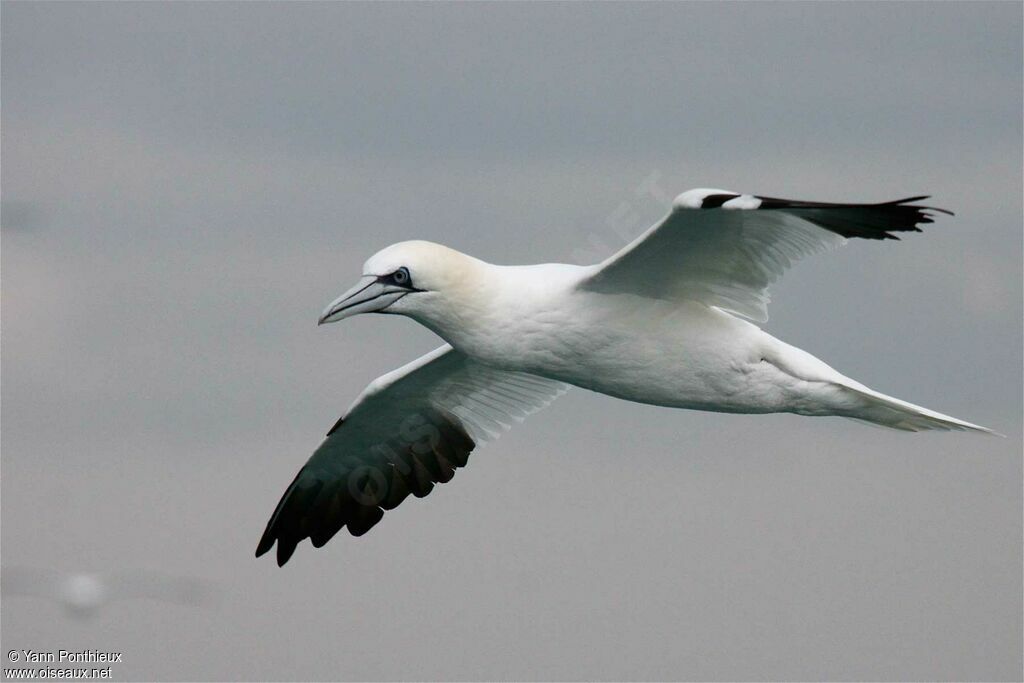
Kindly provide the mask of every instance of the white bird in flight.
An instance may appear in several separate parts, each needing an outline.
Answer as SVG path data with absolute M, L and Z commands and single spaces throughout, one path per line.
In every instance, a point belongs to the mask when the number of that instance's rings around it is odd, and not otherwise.
M 497 266 L 434 243 L 410 240 L 385 248 L 366 261 L 360 281 L 328 306 L 319 320 L 322 324 L 369 312 L 406 315 L 434 331 L 448 343 L 418 359 L 371 382 L 299 472 L 271 516 L 256 551 L 257 558 L 277 543 L 277 563 L 283 565 L 305 537 L 319 548 L 345 525 L 353 536 L 362 535 L 409 495 L 424 497 L 438 483 L 448 482 L 476 445 L 551 402 L 573 385 L 622 399 L 661 406 L 733 413 L 792 413 L 811 416 L 839 416 L 906 431 L 939 430 L 991 431 L 880 393 L 850 379 L 807 352 L 780 341 L 752 323 L 767 321 L 768 286 L 800 258 L 844 244 L 847 238 L 890 239 L 932 221 L 933 212 L 951 212 L 915 204 L 926 196 L 873 204 L 842 204 L 785 200 L 711 189 L 694 189 L 677 196 L 665 218 L 613 256 L 594 266 L 547 264 L 524 266 Z

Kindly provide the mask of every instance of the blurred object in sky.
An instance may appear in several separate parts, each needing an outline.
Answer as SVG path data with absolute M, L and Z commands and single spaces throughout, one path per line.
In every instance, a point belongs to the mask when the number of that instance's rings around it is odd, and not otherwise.
M 94 618 L 102 608 L 117 600 L 145 599 L 187 606 L 203 606 L 212 603 L 214 588 L 213 583 L 193 577 L 169 576 L 136 571 L 115 574 L 67 573 L 46 569 L 16 566 L 18 567 L 3 567 L 0 576 L 0 592 L 4 598 L 19 596 L 41 598 L 59 602 L 68 616 L 81 619 Z

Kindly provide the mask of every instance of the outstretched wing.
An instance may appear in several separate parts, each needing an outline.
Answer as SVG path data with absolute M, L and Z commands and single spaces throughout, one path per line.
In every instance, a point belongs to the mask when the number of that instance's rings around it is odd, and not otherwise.
M 498 436 L 500 432 L 545 406 L 568 389 L 562 383 L 527 374 L 501 371 L 484 366 L 446 345 L 374 381 L 362 393 L 344 417 L 338 421 L 286 491 L 270 519 L 255 553 L 259 558 L 277 542 L 277 563 L 282 566 L 292 555 L 297 544 L 308 536 L 315 547 L 321 547 L 345 525 L 354 537 L 364 534 L 382 518 L 384 512 L 399 505 L 410 493 L 418 498 L 429 494 L 435 484 L 449 481 L 477 444 Z
M 920 230 L 919 225 L 934 222 L 930 212 L 952 213 L 946 210 L 913 204 L 928 197 L 921 196 L 874 204 L 845 204 L 789 200 L 734 193 L 722 190 L 696 189 L 678 195 L 668 216 L 616 254 L 599 265 L 594 274 L 579 286 L 595 291 L 629 293 L 656 298 L 695 300 L 762 322 L 767 320 L 768 287 L 800 258 L 845 244 L 846 238 L 899 239 L 895 233 Z

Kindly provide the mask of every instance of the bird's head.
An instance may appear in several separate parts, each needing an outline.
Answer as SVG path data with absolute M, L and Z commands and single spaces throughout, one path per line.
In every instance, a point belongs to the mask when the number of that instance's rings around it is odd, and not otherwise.
M 427 324 L 441 324 L 454 313 L 477 288 L 480 270 L 484 263 L 452 249 L 426 241 L 408 241 L 392 245 L 375 254 L 364 264 L 360 281 L 328 305 L 319 319 L 319 324 L 334 322 L 362 313 L 383 313 L 407 315 Z

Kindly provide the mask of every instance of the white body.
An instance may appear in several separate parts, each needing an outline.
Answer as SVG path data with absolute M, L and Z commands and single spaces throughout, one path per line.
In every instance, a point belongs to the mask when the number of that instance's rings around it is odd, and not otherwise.
M 578 284 L 592 274 L 596 268 L 559 264 L 524 266 L 497 266 L 476 261 L 477 281 L 489 284 L 476 290 L 477 296 L 462 299 L 460 320 L 443 322 L 419 319 L 457 349 L 477 361 L 497 369 L 534 374 L 626 400 L 668 407 L 739 413 L 791 412 L 806 415 L 843 415 L 855 417 L 863 402 L 848 390 L 863 387 L 810 354 L 773 337 L 755 325 L 719 309 L 691 301 L 666 301 L 625 294 L 608 294 L 581 289 Z

